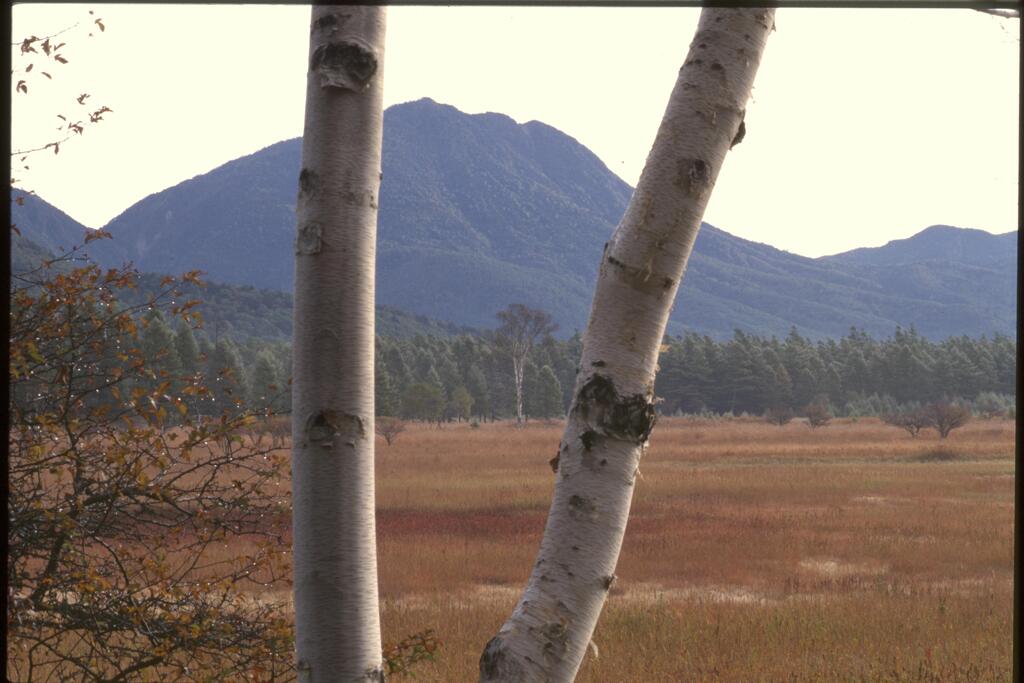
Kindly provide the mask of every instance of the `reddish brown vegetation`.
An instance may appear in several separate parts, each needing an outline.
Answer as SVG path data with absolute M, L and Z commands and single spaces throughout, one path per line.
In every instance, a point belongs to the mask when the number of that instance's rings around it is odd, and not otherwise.
M 252 591 L 277 585 L 288 572 L 279 533 L 288 511 L 283 458 L 255 447 L 239 433 L 253 419 L 233 406 L 216 416 L 192 415 L 187 398 L 208 393 L 197 377 L 175 375 L 146 360 L 140 348 L 141 311 L 161 306 L 188 319 L 186 306 L 172 307 L 174 278 L 165 279 L 166 291 L 136 308 L 118 306 L 116 292 L 134 284 L 134 272 L 86 267 L 55 272 L 45 268 L 13 277 L 10 322 L 8 557 L 8 680 L 133 680 L 150 677 L 187 681 L 223 677 L 287 676 L 291 668 L 291 627 L 274 603 L 252 600 Z M 219 552 L 229 544 L 237 545 L 232 553 Z
M 941 443 L 957 457 L 953 462 L 920 461 L 941 442 L 934 431 L 909 440 L 878 420 L 862 418 L 856 422 L 834 418 L 827 429 L 810 430 L 798 423 L 776 428 L 760 420 L 661 420 L 645 457 L 615 586 L 595 637 L 601 657 L 587 659 L 579 680 L 588 683 L 693 680 L 732 682 L 756 680 L 977 681 L 1008 681 L 1011 643 L 1013 422 L 968 424 Z M 419 681 L 471 680 L 482 644 L 513 607 L 535 556 L 549 503 L 553 476 L 547 462 L 562 433 L 557 426 L 523 430 L 500 424 L 436 430 L 413 426 L 394 447 L 378 453 L 379 548 L 385 631 L 393 639 L 432 625 L 446 642 L 437 660 L 416 669 Z

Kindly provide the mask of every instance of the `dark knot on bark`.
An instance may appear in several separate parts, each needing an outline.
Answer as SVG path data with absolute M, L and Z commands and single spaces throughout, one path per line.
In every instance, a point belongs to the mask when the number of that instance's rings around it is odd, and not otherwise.
M 581 434 L 585 449 L 590 449 L 599 435 L 630 441 L 637 444 L 642 444 L 646 442 L 656 420 L 655 404 L 642 394 L 635 394 L 624 397 L 620 396 L 611 379 L 601 374 L 594 374 L 584 384 L 578 392 L 574 409 L 578 418 L 592 428 Z

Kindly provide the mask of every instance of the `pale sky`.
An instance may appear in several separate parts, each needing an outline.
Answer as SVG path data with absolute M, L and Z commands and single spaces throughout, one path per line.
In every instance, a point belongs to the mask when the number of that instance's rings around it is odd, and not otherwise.
M 937 223 L 1001 232 L 1017 229 L 1019 22 L 963 9 L 779 9 L 746 116 L 747 138 L 728 155 L 704 220 L 736 235 L 810 257 L 902 239 Z M 309 8 L 296 6 L 22 5 L 14 8 L 14 38 L 53 33 L 95 12 L 107 29 L 90 39 L 79 29 L 65 33 L 67 66 L 49 65 L 52 82 L 36 76 L 44 65 L 38 59 L 28 95 L 13 95 L 13 150 L 51 141 L 57 114 L 75 110 L 74 95 L 91 92 L 90 103 L 112 107 L 114 113 L 53 153 L 33 154 L 29 173 L 14 173 L 21 183 L 87 226 L 99 227 L 142 198 L 281 140 L 299 136 L 302 132 Z M 520 122 L 536 119 L 556 127 L 588 147 L 629 184 L 635 185 L 696 25 L 699 8 L 436 7 L 389 7 L 384 79 L 386 105 L 428 97 L 470 113 L 501 112 Z M 27 67 L 14 48 L 15 69 Z

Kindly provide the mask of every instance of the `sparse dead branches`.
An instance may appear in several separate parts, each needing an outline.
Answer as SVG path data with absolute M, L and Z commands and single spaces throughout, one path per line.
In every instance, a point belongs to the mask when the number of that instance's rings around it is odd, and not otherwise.
M 47 82 L 54 81 L 53 70 L 69 63 L 65 54 L 66 42 L 56 42 L 56 37 L 84 25 L 90 30 L 97 27 L 101 32 L 106 30 L 103 21 L 90 10 L 88 20 L 79 21 L 51 35 L 43 37 L 31 35 L 12 45 L 20 50 L 13 58 L 15 63 L 12 69 L 12 84 L 15 96 L 28 96 L 36 78 L 45 78 Z M 55 115 L 60 122 L 56 127 L 58 134 L 55 139 L 42 143 L 19 145 L 11 153 L 11 158 L 16 161 L 11 168 L 21 172 L 28 171 L 32 168 L 27 164 L 28 157 L 36 153 L 51 150 L 58 155 L 62 145 L 76 136 L 83 134 L 87 126 L 96 124 L 105 119 L 103 115 L 114 112 L 110 107 L 89 105 L 86 101 L 90 96 L 87 92 L 73 97 L 77 105 Z M 17 180 L 11 177 L 11 185 Z M 90 32 L 87 37 L 93 37 L 94 33 Z

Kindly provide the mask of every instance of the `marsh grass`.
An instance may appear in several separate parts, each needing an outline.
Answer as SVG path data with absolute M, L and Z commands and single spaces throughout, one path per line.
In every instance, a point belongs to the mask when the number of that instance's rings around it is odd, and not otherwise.
M 976 422 L 954 432 L 941 446 L 933 433 L 914 438 L 875 419 L 837 420 L 817 431 L 795 422 L 779 428 L 756 420 L 676 420 L 661 420 L 643 462 L 615 585 L 594 637 L 600 657 L 587 656 L 578 681 L 589 683 L 817 681 L 940 682 L 1009 681 L 1012 638 L 1013 421 Z M 378 450 L 378 524 L 383 620 L 386 641 L 432 626 L 446 643 L 436 662 L 422 664 L 416 680 L 439 682 L 474 680 L 479 652 L 513 608 L 537 551 L 555 479 L 547 463 L 558 447 L 562 426 L 487 424 L 412 428 L 390 448 Z
M 643 460 L 616 580 L 594 637 L 599 656 L 587 655 L 578 679 L 582 683 L 809 683 L 823 681 L 868 683 L 1002 683 L 1011 679 L 1014 421 L 978 421 L 952 433 L 941 445 L 934 433 L 914 437 L 874 419 L 837 420 L 816 431 L 796 422 L 780 427 L 753 420 L 695 420 L 661 419 Z M 413 424 L 390 446 L 377 448 L 378 555 L 384 640 L 392 643 L 430 627 L 445 644 L 435 661 L 416 664 L 416 681 L 432 683 L 475 680 L 479 653 L 513 608 L 535 558 L 555 481 L 548 462 L 559 448 L 560 424 L 531 423 L 521 430 L 507 423 L 434 427 Z M 291 606 L 288 589 L 253 587 L 253 599 Z M 228 559 L 250 549 L 242 538 L 214 551 L 213 561 Z M 288 543 L 287 523 L 279 531 Z
M 960 455 L 954 451 L 948 448 L 936 447 L 912 458 L 915 462 L 949 462 L 959 459 Z

